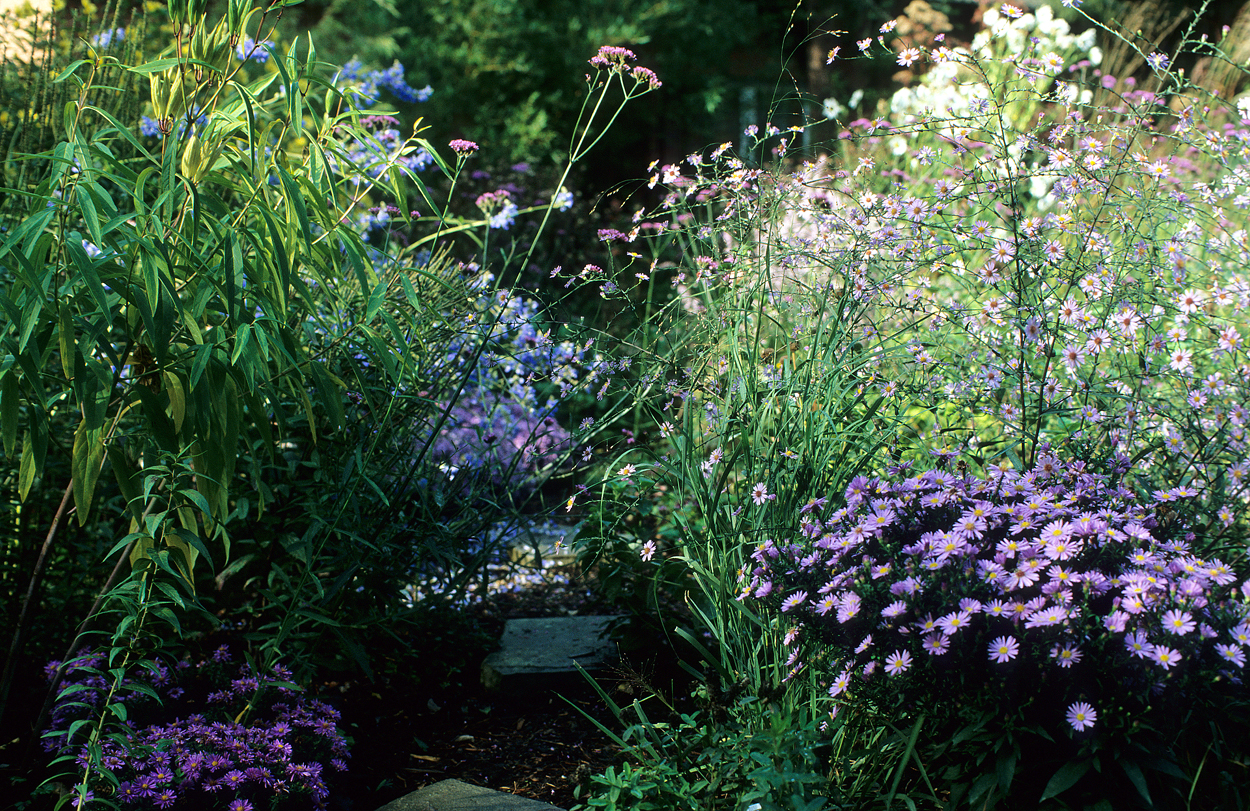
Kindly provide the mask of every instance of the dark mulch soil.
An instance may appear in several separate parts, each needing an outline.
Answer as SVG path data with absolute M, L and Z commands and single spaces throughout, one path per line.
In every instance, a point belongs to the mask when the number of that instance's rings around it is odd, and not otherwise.
M 568 679 L 550 691 L 516 696 L 487 694 L 480 686 L 480 665 L 502 632 L 506 619 L 618 612 L 592 597 L 584 586 L 546 584 L 514 593 L 496 594 L 457 613 L 455 621 L 465 626 L 448 634 L 469 644 L 455 679 L 434 686 L 427 677 L 413 688 L 408 668 L 419 667 L 420 652 L 430 639 L 412 639 L 412 649 L 396 652 L 393 670 L 369 683 L 325 686 L 337 691 L 347 731 L 354 739 L 350 773 L 338 781 L 340 796 L 353 798 L 342 807 L 367 811 L 424 786 L 450 778 L 543 801 L 569 810 L 577 803 L 573 790 L 621 759 L 619 749 L 583 712 L 616 731 L 620 725 L 589 683 Z M 599 675 L 600 685 L 626 703 L 627 684 L 638 682 L 628 667 Z M 441 661 L 456 659 L 440 649 L 434 652 Z M 639 667 L 654 674 L 654 662 Z

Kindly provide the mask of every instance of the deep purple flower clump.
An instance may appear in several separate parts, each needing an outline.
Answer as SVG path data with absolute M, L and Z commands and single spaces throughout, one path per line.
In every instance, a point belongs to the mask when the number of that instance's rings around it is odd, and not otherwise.
M 82 770 L 90 765 L 95 795 L 119 802 L 122 808 L 174 808 L 209 799 L 217 807 L 249 809 L 257 802 L 266 807 L 286 797 L 308 798 L 315 808 L 323 808 L 328 794 L 324 776 L 326 766 L 342 771 L 349 756 L 346 739 L 338 728 L 339 711 L 321 701 L 308 698 L 290 682 L 291 673 L 278 664 L 268 676 L 257 675 L 248 665 L 235 666 L 224 648 L 196 666 L 185 660 L 172 669 L 158 663 L 139 677 L 124 682 L 113 698 L 128 706 L 125 732 L 105 737 L 95 764 L 79 729 L 72 738 L 69 732 L 75 721 L 92 718 L 109 690 L 99 653 L 81 656 L 68 665 L 62 695 L 54 710 L 52 728 L 45 733 L 45 748 L 62 755 L 72 755 Z M 60 663 L 50 663 L 48 673 L 54 673 Z

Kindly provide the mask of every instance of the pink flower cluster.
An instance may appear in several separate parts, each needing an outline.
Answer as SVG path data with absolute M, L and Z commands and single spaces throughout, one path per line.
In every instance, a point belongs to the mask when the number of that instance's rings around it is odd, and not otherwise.
M 655 90 L 662 86 L 661 82 L 653 71 L 645 67 L 633 65 L 637 58 L 633 52 L 626 48 L 615 46 L 602 46 L 596 55 L 589 60 L 589 64 L 599 70 L 605 70 L 629 75 L 639 84 L 645 84 L 649 90 Z

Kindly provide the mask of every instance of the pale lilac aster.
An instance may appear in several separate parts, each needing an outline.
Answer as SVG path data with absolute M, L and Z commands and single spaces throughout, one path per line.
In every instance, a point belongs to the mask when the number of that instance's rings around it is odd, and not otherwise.
M 856 616 L 859 612 L 861 604 L 861 598 L 856 594 L 852 592 L 844 595 L 839 601 L 837 616 L 839 622 L 844 623 Z
M 931 615 L 927 615 L 920 619 L 915 626 L 916 633 L 928 633 L 938 631 L 937 621 Z
M 1129 616 L 1126 612 L 1116 610 L 1107 615 L 1104 619 L 1104 627 L 1109 631 L 1115 633 L 1121 633 L 1125 630 Z
M 851 676 L 850 671 L 843 671 L 834 681 L 829 690 L 829 697 L 836 697 L 846 691 L 850 684 Z
M 909 669 L 912 663 L 912 658 L 909 652 L 896 650 L 886 658 L 885 672 L 891 676 L 898 675 Z
M 1182 657 L 1180 653 L 1163 645 L 1153 645 L 1148 657 L 1167 670 L 1179 663 Z
M 1078 647 L 1071 645 L 1066 645 L 1062 647 L 1057 645 L 1052 648 L 1051 656 L 1061 668 L 1068 668 L 1082 660 L 1083 654 Z
M 948 636 L 952 636 L 958 631 L 968 626 L 971 621 L 971 611 L 962 611 L 952 612 L 944 616 L 938 620 L 938 627 Z
M 1066 716 L 1067 721 L 1072 728 L 1079 732 L 1093 727 L 1097 719 L 1097 712 L 1091 705 L 1085 702 L 1075 702 L 1068 708 Z
M 943 655 L 949 648 L 949 638 L 941 633 L 932 633 L 927 635 L 922 644 L 923 649 L 929 654 L 935 656 Z
M 1215 647 L 1217 654 L 1238 668 L 1244 667 L 1246 657 L 1245 652 L 1241 646 L 1221 643 L 1216 643 Z
M 899 600 L 891 603 L 882 610 L 881 615 L 887 618 L 893 618 L 898 616 L 905 612 L 907 608 L 907 604 L 903 601 Z
M 1025 627 L 1028 628 L 1052 626 L 1061 623 L 1067 618 L 1067 614 L 1066 610 L 1060 607 L 1051 607 L 1032 612 L 1027 617 L 1025 621 Z
M 1008 617 L 1010 613 L 1010 607 L 1008 603 L 996 599 L 990 602 L 984 609 L 984 613 L 994 617 Z
M 791 611 L 801 605 L 807 600 L 808 596 L 807 591 L 800 591 L 788 597 L 782 602 L 781 609 L 783 613 Z
M 1012 636 L 1002 636 L 991 642 L 988 648 L 989 654 L 989 658 L 996 663 L 1005 663 L 1015 658 L 1018 654 L 1019 648 L 1018 641 Z
M 1170 633 L 1183 636 L 1195 630 L 1196 625 L 1190 613 L 1174 609 L 1164 613 L 1162 620 L 1163 627 Z

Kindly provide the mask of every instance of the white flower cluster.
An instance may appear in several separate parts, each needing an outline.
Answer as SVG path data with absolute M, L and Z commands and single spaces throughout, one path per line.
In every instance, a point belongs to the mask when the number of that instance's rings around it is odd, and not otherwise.
M 966 65 L 974 59 L 984 64 L 1019 63 L 1026 57 L 1033 61 L 1039 75 L 1057 76 L 1075 58 L 1086 59 L 1095 66 L 1101 62 L 1102 54 L 1095 44 L 1097 31 L 1091 29 L 1074 36 L 1067 21 L 1055 16 L 1050 6 L 1042 6 L 1033 14 L 1024 14 L 1013 18 L 991 8 L 983 16 L 984 29 L 974 36 L 970 50 L 940 48 L 931 54 L 935 66 L 922 76 L 918 85 L 901 88 L 891 99 L 890 109 L 896 123 L 910 123 L 933 116 L 953 118 L 970 118 L 984 112 L 986 101 L 993 95 L 985 73 L 968 70 Z M 1079 101 L 1079 94 L 1066 100 L 1072 102 Z M 1060 84 L 1060 91 L 1067 90 L 1072 86 Z

